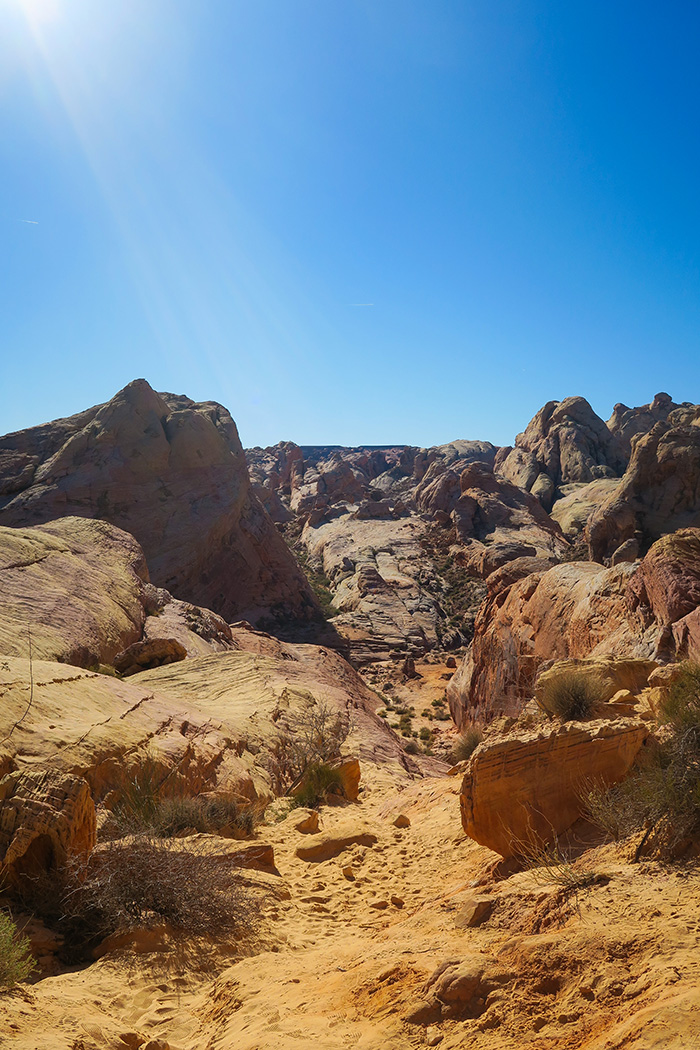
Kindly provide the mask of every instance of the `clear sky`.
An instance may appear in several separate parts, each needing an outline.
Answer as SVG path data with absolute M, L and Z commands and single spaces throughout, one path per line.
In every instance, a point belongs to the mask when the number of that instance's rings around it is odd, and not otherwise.
M 23 428 L 105 401 L 132 378 L 145 377 L 155 388 L 223 402 L 237 420 L 243 443 L 438 444 L 461 436 L 508 443 L 545 401 L 579 392 L 606 418 L 616 401 L 642 405 L 663 389 L 677 400 L 700 401 L 700 5 L 682 0 L 170 0 L 0 0 L 0 432 Z

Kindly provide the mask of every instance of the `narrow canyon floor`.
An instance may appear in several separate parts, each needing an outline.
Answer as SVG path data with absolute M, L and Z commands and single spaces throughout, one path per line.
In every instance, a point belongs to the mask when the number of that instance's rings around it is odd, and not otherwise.
M 458 775 L 402 781 L 388 769 L 369 768 L 357 803 L 321 807 L 318 833 L 296 830 L 304 811 L 294 810 L 283 820 L 259 827 L 256 840 L 273 845 L 278 876 L 243 870 L 240 877 L 250 884 L 252 931 L 237 943 L 181 941 L 161 930 L 129 940 L 88 967 L 49 976 L 0 996 L 0 1045 L 19 1050 L 94 1050 L 143 1047 L 153 1050 L 292 1050 L 312 1045 L 323 1050 L 397 1050 L 425 1046 L 484 1048 L 682 1050 L 700 1045 L 700 874 L 697 868 L 631 862 L 631 846 L 597 845 L 574 860 L 573 871 L 590 873 L 590 883 L 574 893 L 556 880 L 570 877 L 571 869 L 538 868 L 499 878 L 496 855 L 467 839 L 460 828 Z

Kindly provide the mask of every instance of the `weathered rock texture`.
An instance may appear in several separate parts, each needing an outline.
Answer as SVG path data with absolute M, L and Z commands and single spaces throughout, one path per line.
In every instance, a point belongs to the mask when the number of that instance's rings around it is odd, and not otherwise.
M 625 719 L 609 722 L 569 723 L 527 734 L 521 733 L 482 744 L 473 755 L 462 784 L 460 802 L 463 828 L 471 838 L 506 857 L 537 854 L 542 846 L 570 827 L 583 814 L 581 797 L 586 785 L 610 786 L 626 775 L 648 736 L 648 727 L 643 723 Z
M 497 467 L 509 480 L 531 491 L 542 473 L 551 480 L 555 488 L 575 482 L 589 482 L 599 478 L 619 476 L 625 469 L 626 457 L 618 438 L 594 412 L 583 397 L 570 397 L 560 402 L 550 401 L 533 418 L 524 432 L 516 437 L 516 446 Z
M 689 425 L 673 426 L 667 422 L 658 422 L 649 433 L 640 436 L 633 442 L 631 458 L 627 470 L 617 486 L 590 518 L 586 531 L 591 557 L 598 561 L 614 558 L 616 553 L 627 541 L 636 540 L 642 553 L 660 536 L 681 528 L 700 525 L 700 426 L 696 420 Z
M 509 583 L 508 577 L 490 591 L 477 616 L 471 652 L 448 685 L 447 693 L 454 720 L 460 725 L 472 720 L 489 719 L 496 714 L 517 714 L 533 691 L 539 670 L 547 661 L 571 658 L 633 658 L 663 661 L 700 655 L 700 585 L 699 581 L 700 529 L 686 529 L 660 539 L 640 563 L 622 563 L 607 569 L 594 562 L 573 562 L 538 571 Z
M 51 871 L 71 860 L 87 856 L 96 843 L 96 818 L 94 805 L 88 784 L 82 777 L 53 770 L 35 771 L 13 771 L 0 780 L 0 877 L 12 884 L 27 876 L 32 876 Z
M 164 663 L 166 653 L 195 656 L 234 647 L 229 625 L 213 612 L 173 599 L 167 591 L 151 586 L 143 550 L 131 535 L 105 522 L 78 517 L 68 517 L 30 528 L 0 527 L 0 654 L 29 657 L 30 632 L 32 656 L 87 667 L 113 664 L 121 671 Z
M 177 597 L 210 608 L 228 619 L 272 617 L 279 620 L 304 619 L 318 614 L 314 598 L 292 555 L 252 490 L 236 427 L 227 410 L 214 402 L 196 403 L 185 397 L 154 392 L 145 380 L 135 380 L 107 403 L 70 418 L 0 438 L 0 525 L 30 526 L 68 515 L 103 519 L 134 535 L 145 552 L 153 582 L 175 593 Z
M 272 793 L 267 761 L 271 745 L 288 720 L 320 702 L 350 721 L 350 731 L 342 752 L 398 777 L 419 776 L 420 766 L 404 752 L 398 739 L 374 713 L 381 702 L 338 653 L 314 646 L 283 644 L 267 635 L 236 628 L 233 633 L 238 650 L 185 660 L 132 675 L 125 680 L 42 660 L 33 661 L 33 700 L 31 705 L 29 661 L 11 657 L 0 661 L 0 692 L 4 700 L 0 720 L 0 768 L 52 768 L 85 776 L 97 800 L 107 797 L 147 766 L 158 781 L 167 777 L 168 791 L 191 793 L 209 790 L 229 790 L 244 799 L 269 798 Z M 349 787 L 352 781 L 352 765 L 348 767 Z

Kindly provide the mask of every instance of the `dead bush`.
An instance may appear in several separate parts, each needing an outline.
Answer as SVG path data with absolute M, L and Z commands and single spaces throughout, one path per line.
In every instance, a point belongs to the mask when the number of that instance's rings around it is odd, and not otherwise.
M 191 936 L 215 935 L 225 931 L 242 934 L 251 927 L 254 909 L 240 881 L 239 870 L 224 859 L 192 844 L 181 845 L 147 836 L 110 841 L 94 851 L 86 862 L 75 862 L 58 871 L 37 879 L 27 879 L 22 888 L 20 898 L 22 906 L 65 937 L 67 958 L 79 958 L 103 938 L 117 932 L 164 923 Z
M 271 776 L 274 792 L 279 795 L 285 795 L 311 765 L 326 765 L 340 757 L 341 750 L 350 730 L 350 716 L 348 712 L 338 712 L 325 702 L 309 697 L 304 707 L 298 712 L 282 712 L 278 720 L 278 733 L 262 763 Z

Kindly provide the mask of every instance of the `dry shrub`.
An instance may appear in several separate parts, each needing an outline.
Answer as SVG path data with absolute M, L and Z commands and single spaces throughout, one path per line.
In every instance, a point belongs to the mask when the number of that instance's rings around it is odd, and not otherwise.
M 251 927 L 254 910 L 240 880 L 240 871 L 227 860 L 189 843 L 184 847 L 146 836 L 110 841 L 94 852 L 87 861 L 78 862 L 38 879 L 25 880 L 20 899 L 23 907 L 65 936 L 67 958 L 78 958 L 105 937 L 117 932 L 164 923 L 191 936 L 216 935 L 226 932 L 243 933 Z
M 616 841 L 644 832 L 635 854 L 637 860 L 648 843 L 660 857 L 673 857 L 692 844 L 700 829 L 700 665 L 685 664 L 677 681 L 673 683 L 661 708 L 661 719 L 666 725 L 664 735 L 652 751 L 645 766 L 637 769 L 623 782 L 608 788 L 592 786 L 584 794 L 584 802 L 591 819 Z
M 309 767 L 313 765 L 325 765 L 340 757 L 341 749 L 350 731 L 350 717 L 348 712 L 338 712 L 325 702 L 309 697 L 305 707 L 297 713 L 284 712 L 280 715 L 278 734 L 271 744 L 267 755 L 261 760 L 271 777 L 275 794 L 285 795 L 295 783 L 299 781 Z
M 10 989 L 17 983 L 26 979 L 34 968 L 34 962 L 31 952 L 28 938 L 18 934 L 15 924 L 7 913 L 0 911 L 0 989 Z
M 600 677 L 586 674 L 572 669 L 541 683 L 541 705 L 546 711 L 555 715 L 565 721 L 580 721 L 589 718 L 595 705 L 604 701 L 606 697 L 605 684 Z

